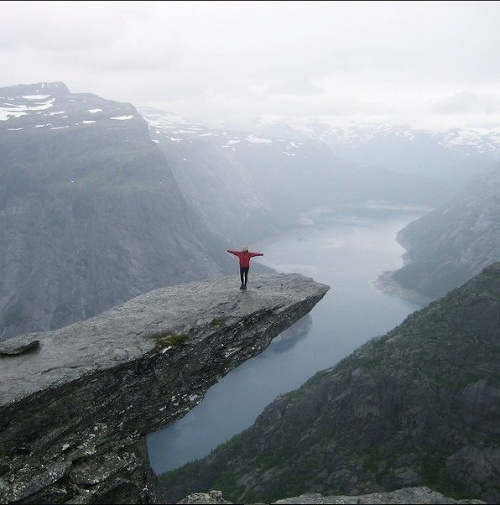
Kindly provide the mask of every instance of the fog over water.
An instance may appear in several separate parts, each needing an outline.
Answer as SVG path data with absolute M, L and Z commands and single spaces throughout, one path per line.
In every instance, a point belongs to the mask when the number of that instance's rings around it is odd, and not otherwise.
M 262 243 L 250 245 L 250 249 L 264 253 L 264 257 L 254 258 L 252 262 L 260 262 L 280 272 L 297 272 L 332 287 L 306 318 L 312 319 L 311 329 L 286 339 L 277 337 L 264 352 L 241 365 L 209 389 L 203 401 L 174 425 L 148 436 L 147 441 L 151 464 L 156 473 L 163 473 L 205 456 L 218 445 L 252 425 L 256 418 L 277 395 L 296 389 L 318 371 L 332 366 L 373 337 L 384 334 L 402 322 L 407 315 L 419 309 L 422 305 L 377 291 L 371 285 L 383 271 L 397 269 L 403 265 L 401 256 L 405 251 L 395 240 L 397 232 L 410 222 L 420 217 L 425 212 L 416 210 L 410 211 L 352 209 L 348 212 L 317 215 L 310 225 Z M 235 271 L 235 296 L 241 296 L 239 289 L 239 274 Z M 248 285 L 252 290 L 252 269 L 250 269 Z

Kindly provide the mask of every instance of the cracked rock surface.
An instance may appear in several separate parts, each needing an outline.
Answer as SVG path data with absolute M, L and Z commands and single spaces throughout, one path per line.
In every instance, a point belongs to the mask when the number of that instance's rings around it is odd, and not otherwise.
M 330 287 L 298 274 L 252 274 L 247 291 L 240 291 L 238 276 L 228 276 L 213 280 L 183 284 L 154 290 L 90 319 L 50 332 L 21 335 L 0 343 L 0 503 L 143 503 L 157 501 L 156 478 L 148 463 L 145 435 L 169 425 L 184 415 L 201 401 L 207 389 L 240 364 L 263 351 L 275 337 L 311 311 L 327 292 Z

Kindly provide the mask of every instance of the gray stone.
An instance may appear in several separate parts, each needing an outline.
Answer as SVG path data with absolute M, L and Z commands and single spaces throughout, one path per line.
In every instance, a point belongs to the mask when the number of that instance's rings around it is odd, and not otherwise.
M 359 504 L 443 504 L 483 504 L 483 501 L 474 499 L 466 500 L 456 500 L 443 495 L 426 487 L 413 487 L 409 488 L 405 488 L 390 492 L 375 493 L 355 496 L 338 495 L 340 496 L 323 496 L 317 493 L 306 494 L 295 497 L 277 500 L 272 504 Z
M 38 349 L 40 346 L 40 341 L 32 334 L 26 334 L 22 335 L 15 339 L 3 341 L 0 341 L 0 355 L 17 355 L 21 354 Z
M 224 500 L 221 491 L 213 490 L 207 493 L 193 493 L 184 499 L 178 502 L 180 504 L 229 504 L 233 502 Z
M 53 331 L 36 334 L 40 343 L 38 351 L 16 356 L 0 356 L 0 503 L 97 503 L 142 503 L 158 501 L 156 479 L 149 465 L 145 443 L 145 436 L 172 423 L 184 415 L 202 400 L 207 389 L 240 364 L 263 351 L 276 336 L 307 314 L 330 288 L 298 274 L 252 274 L 246 291 L 239 290 L 239 276 L 226 276 L 213 281 L 195 282 L 154 290 L 90 319 Z M 11 338 L 13 347 L 26 341 L 26 335 Z
M 324 496 L 318 493 L 309 493 L 298 496 L 281 499 L 272 502 L 272 504 L 312 505 L 357 504 L 444 504 L 483 504 L 487 502 L 475 499 L 470 499 L 456 500 L 423 486 L 424 487 L 410 487 L 388 492 L 374 493 L 354 496 L 342 495 L 336 495 Z M 235 502 L 225 500 L 221 491 L 213 490 L 207 493 L 193 493 L 177 503 L 182 504 L 230 504 Z

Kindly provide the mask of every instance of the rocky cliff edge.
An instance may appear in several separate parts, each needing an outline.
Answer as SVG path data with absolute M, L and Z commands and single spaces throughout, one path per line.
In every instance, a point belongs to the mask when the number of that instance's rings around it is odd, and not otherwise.
M 237 276 L 229 276 L 210 281 L 190 283 L 154 290 L 92 318 L 55 331 L 22 335 L 0 343 L 0 503 L 143 503 L 158 501 L 156 478 L 149 465 L 145 440 L 146 435 L 173 423 L 200 402 L 208 388 L 240 364 L 263 351 L 275 337 L 306 314 L 324 297 L 329 287 L 297 274 L 252 274 L 248 291 L 240 291 Z

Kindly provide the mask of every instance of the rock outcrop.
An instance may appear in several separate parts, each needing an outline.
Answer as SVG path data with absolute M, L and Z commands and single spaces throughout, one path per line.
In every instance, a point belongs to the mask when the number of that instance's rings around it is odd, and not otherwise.
M 278 500 L 272 504 L 313 505 L 320 505 L 341 504 L 345 505 L 368 504 L 378 505 L 401 504 L 484 504 L 484 501 L 475 499 L 463 499 L 457 500 L 443 495 L 424 486 L 425 487 L 415 487 L 405 488 L 389 492 L 374 493 L 356 496 L 348 496 L 344 495 L 332 496 L 323 496 L 317 493 L 308 494 L 295 497 Z
M 357 496 L 337 495 L 339 496 L 324 496 L 318 493 L 305 494 L 299 496 L 281 499 L 271 503 L 273 504 L 310 505 L 328 505 L 341 504 L 345 505 L 350 504 L 354 505 L 361 504 L 377 504 L 381 505 L 398 504 L 485 504 L 482 500 L 470 499 L 457 500 L 445 496 L 426 487 L 415 487 L 382 493 L 375 493 Z M 225 500 L 221 492 L 216 490 L 205 493 L 193 493 L 177 503 L 181 504 L 230 504 L 234 502 Z
M 298 274 L 253 274 L 250 278 L 248 291 L 240 291 L 238 276 L 230 276 L 211 281 L 190 283 L 154 290 L 92 318 L 54 331 L 15 337 L 0 344 L 0 503 L 142 503 L 158 501 L 156 479 L 149 465 L 144 436 L 174 422 L 200 402 L 208 388 L 241 363 L 265 349 L 272 339 L 309 312 L 330 288 Z

